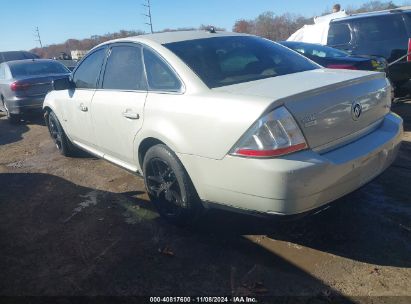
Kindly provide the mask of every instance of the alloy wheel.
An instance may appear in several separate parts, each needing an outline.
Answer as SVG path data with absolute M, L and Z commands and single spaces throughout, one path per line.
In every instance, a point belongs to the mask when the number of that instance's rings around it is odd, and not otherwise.
M 56 122 L 54 118 L 51 117 L 49 121 L 49 131 L 54 142 L 57 148 L 60 150 L 62 149 L 62 133 Z
M 186 208 L 186 205 L 183 200 L 181 194 L 181 190 L 175 174 L 169 164 L 165 161 L 159 158 L 151 159 L 146 173 L 147 179 L 147 187 L 150 195 L 153 196 L 158 204 L 159 211 L 170 217 L 178 216 L 182 208 Z

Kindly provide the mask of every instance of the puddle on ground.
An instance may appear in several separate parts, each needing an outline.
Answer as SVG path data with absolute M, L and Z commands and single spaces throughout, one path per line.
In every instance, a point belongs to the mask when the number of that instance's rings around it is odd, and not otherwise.
M 143 208 L 127 199 L 123 199 L 118 202 L 125 210 L 122 215 L 124 216 L 125 220 L 126 223 L 131 224 L 136 224 L 140 223 L 144 221 L 148 221 L 153 220 L 159 217 L 158 213 L 155 212 L 145 208 Z
M 96 206 L 98 202 L 98 200 L 99 192 L 94 190 L 84 195 L 79 195 L 80 197 L 85 199 L 85 200 L 78 204 L 79 205 L 75 208 L 74 208 L 72 213 L 68 218 L 64 220 L 65 223 L 69 221 L 75 216 L 80 213 L 86 208 L 90 207 L 91 206 Z

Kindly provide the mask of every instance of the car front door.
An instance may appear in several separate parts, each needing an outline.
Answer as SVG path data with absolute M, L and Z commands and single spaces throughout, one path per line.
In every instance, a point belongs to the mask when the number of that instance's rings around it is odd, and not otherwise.
M 130 170 L 135 171 L 137 166 L 133 165 L 135 159 L 134 150 L 134 140 L 136 135 L 141 128 L 143 123 L 144 107 L 147 95 L 147 85 L 142 57 L 142 49 L 140 45 L 133 43 L 119 43 L 112 45 L 109 49 L 109 53 L 102 76 L 102 81 L 100 81 L 100 87 L 94 95 L 91 106 L 92 112 L 92 120 L 100 151 L 104 153 L 104 158 Z
M 63 123 L 67 133 L 73 142 L 95 153 L 95 148 L 97 143 L 96 141 L 90 114 L 91 102 L 96 90 L 104 60 L 106 55 L 107 48 L 103 47 L 94 51 L 85 58 L 74 72 L 72 76 L 72 80 L 75 84 L 75 88 L 66 92 L 63 109 Z

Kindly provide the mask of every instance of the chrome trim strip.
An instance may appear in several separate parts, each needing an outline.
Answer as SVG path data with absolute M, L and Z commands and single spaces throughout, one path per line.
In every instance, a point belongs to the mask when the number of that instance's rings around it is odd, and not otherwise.
M 52 83 L 53 82 L 45 82 L 41 83 L 32 83 L 31 86 L 44 85 L 49 84 L 51 87 Z

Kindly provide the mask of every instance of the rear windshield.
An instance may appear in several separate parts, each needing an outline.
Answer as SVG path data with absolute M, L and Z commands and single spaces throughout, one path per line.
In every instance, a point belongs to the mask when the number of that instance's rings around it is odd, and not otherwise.
M 40 58 L 35 54 L 31 53 L 22 51 L 12 51 L 10 52 L 2 52 L 0 55 L 0 59 L 2 62 L 9 61 L 19 60 L 30 59 L 35 59 Z
M 16 62 L 10 65 L 10 70 L 13 76 L 14 77 L 29 76 L 40 75 L 55 74 L 59 74 L 70 73 L 70 71 L 63 65 L 57 62 L 49 61 L 34 61 L 30 62 L 24 61 L 26 62 Z
M 313 44 L 299 43 L 289 43 L 285 42 L 284 45 L 302 54 L 324 58 L 340 58 L 349 56 L 349 54 L 343 51 L 339 50 L 329 47 Z
M 192 40 L 165 44 L 164 46 L 173 52 L 185 62 L 202 80 L 208 87 L 212 88 L 251 81 L 283 75 L 305 71 L 320 68 L 316 64 L 282 46 L 267 40 L 261 38 L 250 36 L 231 36 L 229 37 L 220 37 Z

